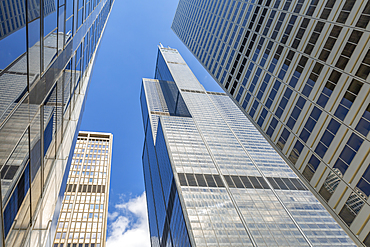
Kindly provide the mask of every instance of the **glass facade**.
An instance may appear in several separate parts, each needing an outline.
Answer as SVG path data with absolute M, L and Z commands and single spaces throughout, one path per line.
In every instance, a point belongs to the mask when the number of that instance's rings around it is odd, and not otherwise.
M 171 28 L 266 139 L 284 159 L 316 197 L 330 212 L 356 243 L 361 246 L 370 246 L 370 181 L 368 176 L 370 141 L 370 98 L 369 94 L 370 54 L 369 30 L 370 12 L 370 1 L 298 0 L 180 0 Z M 329 181 L 337 181 L 328 189 Z
M 56 229 L 53 247 L 105 247 L 107 227 L 110 174 L 111 169 L 112 151 L 113 135 L 109 134 L 97 132 L 84 132 L 80 131 L 75 148 L 62 203 L 60 209 L 59 217 Z
M 143 163 L 151 239 L 151 246 L 356 246 L 344 231 L 280 156 L 263 137 L 243 113 L 225 93 L 207 92 L 194 76 L 176 49 L 159 47 L 155 79 L 143 79 L 141 97 L 141 102 L 145 135 L 143 155 Z
M 113 4 L 113 0 L 29 0 L 1 0 L 0 5 L 0 129 L 1 209 L 0 246 L 51 246 L 54 224 L 54 210 L 60 203 L 59 189 L 65 186 L 74 146 L 77 139 L 78 131 L 96 53 L 110 12 Z

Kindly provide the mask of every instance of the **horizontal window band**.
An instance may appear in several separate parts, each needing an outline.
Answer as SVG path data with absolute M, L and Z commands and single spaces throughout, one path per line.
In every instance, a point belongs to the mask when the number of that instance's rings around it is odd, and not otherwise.
M 160 115 L 170 116 L 171 115 L 167 112 L 163 112 L 151 111 L 151 114 Z
M 205 94 L 206 92 L 205 91 L 193 90 L 185 89 L 181 89 L 181 91 L 185 92 L 198 93 Z
M 181 186 L 206 187 L 225 187 L 220 175 L 212 174 L 204 174 L 182 173 L 178 173 L 179 180 Z M 253 176 L 222 175 L 230 188 L 240 188 L 269 189 L 268 183 L 263 177 Z M 271 185 L 274 189 L 283 190 L 308 190 L 304 184 L 297 178 L 266 177 Z
M 80 192 L 87 193 L 85 192 L 92 193 L 105 193 L 105 185 L 92 185 L 80 184 L 78 187 L 78 192 Z M 66 191 L 67 192 L 76 192 L 77 188 L 77 184 L 67 184 Z

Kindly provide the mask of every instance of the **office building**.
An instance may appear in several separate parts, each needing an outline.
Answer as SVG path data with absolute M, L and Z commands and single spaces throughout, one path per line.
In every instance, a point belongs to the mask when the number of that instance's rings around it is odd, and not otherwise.
M 52 246 L 58 214 L 55 209 L 61 202 L 64 190 L 59 190 L 65 186 L 82 115 L 97 50 L 113 4 L 112 0 L 92 1 L 28 1 L 27 7 L 24 1 L 1 1 L 1 22 L 14 15 L 14 8 L 22 8 L 28 17 L 26 23 L 18 30 L 0 39 L 0 135 L 1 205 L 0 246 L 14 247 L 27 246 L 37 247 Z M 53 3 L 56 9 L 52 10 Z
M 59 217 L 53 247 L 105 247 L 107 227 L 108 205 L 110 177 L 112 154 L 113 134 L 94 132 L 84 132 L 80 131 L 77 140 L 65 190 L 63 202 L 60 209 Z
M 351 239 L 295 174 L 227 95 L 223 93 L 207 92 L 197 80 L 176 49 L 159 47 L 154 79 L 143 79 L 141 95 L 141 102 L 145 135 L 143 155 L 143 164 L 148 210 L 151 241 L 151 246 L 355 246 Z
M 345 0 L 341 1 L 327 0 L 266 0 L 246 1 L 226 0 L 218 1 L 180 0 L 172 26 L 173 30 L 195 56 L 256 127 L 324 205 L 358 245 L 370 246 L 370 167 L 370 141 L 369 137 L 370 123 L 370 96 L 369 92 L 370 54 L 370 30 L 368 25 L 370 18 L 370 1 Z

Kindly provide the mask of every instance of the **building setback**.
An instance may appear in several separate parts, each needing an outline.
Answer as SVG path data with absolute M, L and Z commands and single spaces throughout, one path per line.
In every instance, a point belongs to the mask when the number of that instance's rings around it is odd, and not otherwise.
M 370 137 L 370 86 L 369 82 L 370 64 L 370 32 L 368 26 L 370 18 L 370 1 L 345 0 L 341 1 L 327 0 L 306 1 L 302 0 L 258 0 L 254 1 L 224 0 L 180 0 L 171 28 L 239 107 L 253 124 L 298 175 L 358 245 L 370 246 L 370 167 Z
M 107 227 L 108 206 L 110 177 L 112 154 L 113 135 L 111 134 L 96 132 L 86 132 L 80 131 L 77 140 L 65 190 L 62 204 L 60 208 L 58 223 L 56 226 L 56 230 L 53 247 L 105 247 Z
M 81 120 L 97 49 L 100 43 L 114 0 L 90 1 L 32 1 L 14 0 L 0 2 L 0 21 L 3 29 L 0 28 L 0 158 L 1 183 L 0 246 L 13 247 L 29 246 L 36 247 L 52 246 L 59 212 L 54 210 L 61 202 L 65 187 Z M 8 28 L 14 21 L 18 17 L 18 24 Z
M 143 79 L 141 95 L 141 102 L 145 136 L 143 155 L 143 164 L 151 240 L 151 246 L 356 246 L 352 241 L 315 197 L 256 129 L 248 119 L 226 94 L 222 93 L 207 92 L 197 80 L 176 49 L 160 47 L 158 52 L 155 79 Z

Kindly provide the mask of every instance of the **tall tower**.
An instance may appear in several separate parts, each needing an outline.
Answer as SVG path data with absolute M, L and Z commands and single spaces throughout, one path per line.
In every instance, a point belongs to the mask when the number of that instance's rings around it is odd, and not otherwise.
M 173 30 L 254 125 L 299 176 L 342 226 L 359 243 L 370 247 L 370 167 L 370 137 L 370 86 L 369 82 L 370 64 L 370 32 L 368 26 L 370 18 L 370 1 L 298 0 L 250 0 L 246 1 L 226 0 L 208 0 L 204 1 L 180 0 L 172 26 Z M 356 198 L 355 205 L 352 198 Z
M 59 212 L 58 223 L 54 226 L 56 229 L 53 247 L 70 247 L 74 246 L 81 247 L 105 247 L 107 227 L 108 205 L 110 177 L 112 154 L 113 135 L 111 134 L 96 132 L 86 132 L 80 131 L 75 148 L 72 162 L 70 166 L 68 178 L 63 198 L 63 202 L 60 208 L 56 210 L 56 216 Z
M 223 93 L 207 92 L 197 80 L 176 49 L 160 47 L 158 52 L 155 79 L 143 79 L 141 101 L 145 135 L 143 155 L 143 163 L 151 239 L 152 246 L 311 246 L 356 246 L 352 241 L 315 197 L 269 144 L 228 96 Z
M 37 1 L 11 0 L 13 1 L 0 1 L 0 21 L 3 29 L 0 29 L 0 157 L 1 182 L 0 246 L 19 247 L 24 246 L 51 247 L 54 238 L 53 225 L 57 218 L 53 222 L 54 210 L 63 198 L 59 196 L 60 187 L 65 186 L 74 147 L 77 137 L 96 54 L 113 4 L 113 0 L 92 1 L 51 1 L 47 0 Z

